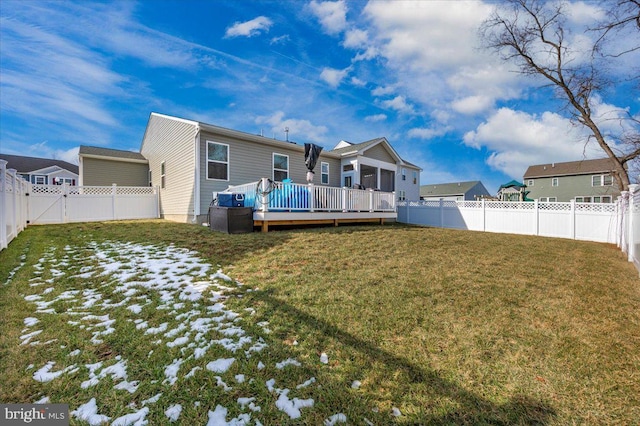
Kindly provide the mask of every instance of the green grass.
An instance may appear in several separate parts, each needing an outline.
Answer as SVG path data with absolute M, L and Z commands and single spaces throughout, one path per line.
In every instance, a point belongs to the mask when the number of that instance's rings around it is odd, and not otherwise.
M 399 226 L 320 228 L 236 235 L 212 233 L 207 228 L 159 221 L 29 227 L 0 254 L 0 402 L 33 402 L 45 394 L 55 403 L 68 403 L 73 410 L 96 395 L 100 413 L 114 418 L 132 411 L 126 406 L 164 392 L 158 404 L 150 405 L 149 424 L 167 423 L 164 411 L 171 403 L 182 403 L 181 424 L 206 424 L 208 410 L 219 404 L 230 408 L 227 420 L 242 413 L 235 402 L 239 396 L 255 396 L 261 411 L 250 415 L 264 424 L 319 424 L 335 413 L 343 412 L 353 424 L 437 424 L 634 424 L 640 416 L 640 280 L 636 271 L 615 246 L 558 239 Z M 192 368 L 229 355 L 224 349 L 213 346 L 202 360 L 186 359 L 175 386 L 162 385 L 165 366 L 181 356 L 180 349 L 154 344 L 157 337 L 142 335 L 128 319 L 143 318 L 154 324 L 178 322 L 167 310 L 157 309 L 161 302 L 156 293 L 148 291 L 148 303 L 137 317 L 123 307 L 108 312 L 122 326 L 97 345 L 91 343 L 91 331 L 68 324 L 76 318 L 65 312 L 70 302 L 55 302 L 59 315 L 34 315 L 35 306 L 23 297 L 41 293 L 46 286 L 31 287 L 39 261 L 48 253 L 61 260 L 66 246 L 79 250 L 68 264 L 55 267 L 73 271 L 93 263 L 89 242 L 101 244 L 107 241 L 182 247 L 197 251 L 201 257 L 245 285 L 233 290 L 225 306 L 241 314 L 243 327 L 253 336 L 260 336 L 269 344 L 266 350 L 248 359 L 240 358 L 222 378 L 234 389 L 225 393 L 216 383 L 214 373 L 201 371 L 189 381 L 181 378 Z M 56 370 L 70 364 L 69 351 L 79 347 L 78 365 L 112 361 L 119 355 L 128 360 L 129 379 L 142 381 L 135 394 L 113 389 L 114 382 L 103 380 L 96 388 L 80 389 L 79 383 L 87 378 L 86 368 L 44 384 L 32 380 L 33 372 L 49 361 L 56 361 Z M 302 408 L 302 417 L 293 421 L 274 406 L 278 396 L 267 391 L 264 382 L 275 377 L 277 387 L 291 388 L 291 396 L 315 399 L 313 408 Z M 69 273 L 55 281 L 51 297 L 67 290 L 97 289 L 119 301 L 115 281 L 71 278 Z M 58 339 L 49 345 L 19 346 L 24 317 L 35 316 L 42 321 L 28 330 L 43 329 L 37 340 Z M 207 316 L 205 304 L 186 303 L 179 312 L 194 311 Z M 303 366 L 277 370 L 274 364 L 295 357 Z M 296 391 L 295 386 L 315 376 L 316 384 Z M 232 376 L 243 373 L 254 382 L 235 383 Z M 329 354 L 329 365 L 318 363 L 321 351 Z M 393 418 L 391 408 L 398 407 L 403 415 Z M 43 279 L 53 278 L 49 267 L 43 271 Z M 257 323 L 268 320 L 269 334 Z M 354 379 L 363 383 L 359 389 L 350 388 Z M 256 368 L 259 360 L 267 366 L 263 371 Z M 207 337 L 220 338 L 214 331 Z

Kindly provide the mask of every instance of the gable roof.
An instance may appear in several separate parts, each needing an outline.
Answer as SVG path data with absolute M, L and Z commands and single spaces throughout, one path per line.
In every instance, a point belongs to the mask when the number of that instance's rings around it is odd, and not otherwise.
M 24 173 L 24 174 L 54 166 L 67 170 L 77 175 L 79 172 L 79 166 L 61 160 L 41 158 L 4 154 L 0 154 L 0 158 L 8 162 L 7 167 L 9 169 L 15 169 L 19 173 Z
M 603 159 L 584 160 L 568 162 L 544 164 L 529 166 L 524 175 L 524 179 L 530 178 L 564 176 L 600 173 L 609 173 L 615 170 L 613 161 L 609 158 L 601 158 Z
M 420 197 L 431 196 L 442 196 L 461 195 L 465 194 L 474 187 L 479 184 L 482 185 L 480 181 L 469 181 L 465 182 L 446 183 L 423 185 L 420 186 Z
M 418 166 L 402 159 L 385 137 L 381 137 L 358 143 L 351 143 L 347 141 L 342 141 L 332 150 L 330 152 L 339 154 L 341 156 L 352 153 L 356 153 L 362 155 L 367 150 L 379 144 L 382 144 L 386 146 L 392 156 L 403 165 L 420 170 L 423 170 Z
M 80 145 L 79 156 L 84 157 L 98 157 L 109 160 L 110 159 L 122 161 L 127 161 L 148 163 L 148 161 L 141 153 L 132 151 L 112 149 L 108 148 L 88 146 Z

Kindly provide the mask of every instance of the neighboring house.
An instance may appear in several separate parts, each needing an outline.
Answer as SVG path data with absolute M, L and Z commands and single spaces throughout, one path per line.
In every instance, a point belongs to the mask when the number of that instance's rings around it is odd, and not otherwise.
M 517 181 L 513 180 L 509 182 L 500 186 L 497 196 L 498 201 L 513 201 L 517 202 L 526 201 L 534 201 L 528 197 L 529 191 L 526 191 L 526 185 Z
M 524 175 L 524 179 L 530 198 L 543 202 L 567 202 L 572 201 L 590 203 L 610 203 L 615 201 L 620 194 L 613 175 L 614 167 L 611 159 L 602 159 L 535 165 L 528 168 Z
M 447 183 L 427 185 L 420 186 L 420 199 L 428 201 L 435 200 L 443 200 L 447 201 L 451 200 L 456 201 L 471 200 L 475 200 L 491 196 L 481 181 L 469 181 L 467 182 Z
M 15 169 L 19 175 L 33 184 L 58 185 L 68 184 L 73 186 L 78 185 L 79 175 L 79 171 L 78 166 L 61 160 L 49 159 L 14 155 L 0 154 L 0 158 L 8 162 L 7 169 Z
M 306 183 L 307 170 L 304 159 L 304 146 L 291 142 L 278 140 L 203 123 L 160 114 L 151 113 L 136 161 L 148 161 L 148 184 L 160 187 L 161 212 L 164 218 L 179 221 L 206 221 L 209 206 L 215 193 L 223 191 L 230 186 L 255 182 L 264 177 L 279 181 L 290 179 L 295 183 Z M 332 150 L 322 150 L 315 168 L 314 184 L 337 187 L 346 186 L 362 186 L 383 191 L 395 191 L 398 198 L 418 200 L 420 183 L 420 168 L 403 160 L 384 137 L 357 144 L 342 141 Z M 100 159 L 112 162 L 114 167 L 119 163 L 132 163 L 130 158 L 120 159 L 113 149 L 104 159 L 95 149 L 90 155 L 92 147 L 83 147 L 82 171 L 83 183 L 91 176 L 96 177 L 99 173 L 93 168 L 105 166 L 108 171 L 108 164 L 87 161 Z M 109 174 L 93 184 L 98 185 L 109 185 L 113 180 Z
M 119 186 L 147 186 L 151 185 L 151 177 L 149 171 L 149 163 L 140 153 L 136 152 L 88 146 L 80 146 L 79 155 L 80 185 L 91 186 L 105 186 L 115 184 Z

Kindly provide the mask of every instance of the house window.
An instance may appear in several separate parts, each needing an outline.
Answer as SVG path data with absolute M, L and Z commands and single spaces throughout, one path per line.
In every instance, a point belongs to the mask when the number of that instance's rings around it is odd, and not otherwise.
M 161 188 L 164 189 L 165 187 L 166 180 L 165 169 L 165 162 L 163 161 L 160 166 L 161 182 Z
M 558 187 L 559 185 L 559 178 L 552 178 L 552 187 Z
M 34 185 L 35 184 L 47 184 L 47 177 L 45 176 L 39 175 L 35 175 L 32 177 Z
M 596 187 L 597 186 L 612 186 L 613 184 L 613 179 L 611 175 L 595 175 L 593 176 L 592 177 L 592 186 Z
M 282 181 L 288 178 L 289 172 L 289 156 L 285 155 L 273 153 L 273 179 L 276 181 Z
M 541 202 L 557 202 L 557 197 L 542 197 L 538 200 Z
M 329 163 L 323 162 L 321 164 L 321 183 L 327 185 L 329 184 Z
M 415 171 L 413 171 L 413 184 L 417 184 L 417 172 Z
M 401 180 L 406 181 L 406 169 L 404 168 L 403 167 L 401 172 L 402 178 L 403 179 Z
M 534 186 L 534 181 L 535 180 L 531 179 L 527 181 L 527 186 L 531 187 Z
M 401 201 L 405 201 L 406 199 L 406 192 L 404 190 L 400 190 L 399 192 L 398 190 L 398 200 Z
M 73 186 L 75 184 L 75 180 L 71 178 L 68 178 L 58 177 L 53 179 L 53 183 L 56 185 L 63 185 L 65 184 Z
M 347 164 L 343 166 L 343 171 L 353 171 L 354 169 L 354 165 L 352 164 Z
M 150 187 L 153 186 L 152 183 L 152 174 L 151 170 L 149 170 L 148 175 L 148 183 Z
M 208 141 L 207 142 L 207 179 L 214 180 L 220 180 L 229 181 L 229 145 Z
M 612 203 L 612 196 L 586 196 L 584 197 L 576 197 L 575 200 L 576 202 L 585 203 Z
M 344 187 L 351 188 L 353 184 L 352 181 L 352 176 L 345 176 L 344 179 Z

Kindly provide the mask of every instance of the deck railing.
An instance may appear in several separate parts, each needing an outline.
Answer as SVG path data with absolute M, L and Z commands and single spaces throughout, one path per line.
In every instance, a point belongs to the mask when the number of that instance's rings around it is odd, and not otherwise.
M 395 193 L 370 190 L 365 190 L 324 186 L 311 184 L 299 184 L 288 182 L 277 182 L 264 178 L 259 181 L 241 185 L 230 186 L 223 192 L 230 193 L 240 193 L 244 195 L 244 205 L 263 212 L 381 212 L 395 212 Z

